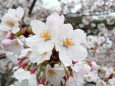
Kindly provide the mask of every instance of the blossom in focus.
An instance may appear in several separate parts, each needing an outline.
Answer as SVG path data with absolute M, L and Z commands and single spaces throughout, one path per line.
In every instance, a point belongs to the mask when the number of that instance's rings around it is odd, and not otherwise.
M 31 23 L 32 29 L 35 34 L 35 35 L 28 38 L 27 37 L 26 43 L 29 47 L 33 49 L 33 51 L 29 58 L 31 62 L 36 63 L 37 61 L 38 64 L 46 60 L 49 60 L 52 52 L 52 50 L 54 46 L 54 41 L 55 37 L 53 31 L 52 31 L 49 29 L 48 28 L 46 24 L 42 22 L 37 20 L 33 20 Z
M 57 15 L 59 14 L 51 14 L 47 19 L 46 23 L 42 23 L 44 22 L 37 20 L 33 20 L 31 21 L 32 31 L 36 34 L 28 38 L 27 38 L 26 42 L 27 41 L 26 43 L 29 47 L 33 49 L 33 51 L 29 58 L 30 58 L 30 61 L 35 63 L 36 61 L 38 64 L 46 60 L 49 60 L 53 49 L 55 44 L 56 37 L 56 33 L 61 25 L 62 25 L 64 21 L 64 17 L 62 16 Z M 57 22 L 57 21 L 60 22 L 58 21 L 63 21 L 59 24 Z M 55 21 L 51 20 L 54 18 Z M 55 26 L 55 27 L 51 25 L 55 25 L 57 26 Z M 55 24 L 58 24 L 59 25 L 57 25 Z
M 83 60 L 87 57 L 87 51 L 86 49 L 82 44 L 86 42 L 86 35 L 83 30 L 78 29 L 74 30 L 73 31 L 73 26 L 72 28 L 71 24 L 64 24 L 61 28 L 57 38 L 56 45 L 56 50 L 59 51 L 59 58 L 65 66 L 68 66 L 72 64 L 72 60 L 76 61 Z
M 47 19 L 46 23 L 40 22 L 42 21 L 34 20 L 31 22 L 32 30 L 36 34 L 26 39 L 27 43 L 26 43 L 29 47 L 33 49 L 33 51 L 29 58 L 31 59 L 29 60 L 35 63 L 36 61 L 38 64 L 46 60 L 49 60 L 53 49 L 55 46 L 56 51 L 60 52 L 59 53 L 59 59 L 61 60 L 64 65 L 68 66 L 72 64 L 72 60 L 78 61 L 76 60 L 82 60 L 86 58 L 87 56 L 87 50 L 81 45 L 86 42 L 86 35 L 83 31 L 79 29 L 73 30 L 73 26 L 72 28 L 71 24 L 63 24 L 64 22 L 64 17 L 62 16 L 60 16 L 56 13 L 52 13 Z M 39 58 L 36 58 L 37 57 Z

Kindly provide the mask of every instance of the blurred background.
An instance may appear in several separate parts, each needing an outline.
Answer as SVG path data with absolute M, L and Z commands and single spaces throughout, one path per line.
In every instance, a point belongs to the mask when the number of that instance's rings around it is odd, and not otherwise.
M 96 61 L 98 65 L 109 67 L 115 67 L 115 0 L 0 0 L 0 20 L 5 13 L 6 13 L 9 8 L 16 8 L 19 6 L 23 7 L 25 12 L 24 16 L 20 23 L 21 24 L 23 28 L 27 28 L 29 26 L 30 22 L 32 19 L 36 19 L 44 21 L 46 21 L 45 18 L 53 12 L 57 12 L 61 15 L 63 15 L 66 17 L 65 20 L 66 23 L 70 23 L 73 25 L 74 29 L 78 29 L 79 28 L 84 30 L 87 34 L 87 44 L 85 45 L 88 50 L 89 54 L 88 58 L 87 59 Z M 2 49 L 1 47 L 0 50 L 0 86 L 8 86 L 14 81 L 12 77 L 11 78 L 12 73 L 11 71 L 14 66 L 15 65 L 11 62 Z M 89 86 L 91 85 L 87 85 L 85 86 Z

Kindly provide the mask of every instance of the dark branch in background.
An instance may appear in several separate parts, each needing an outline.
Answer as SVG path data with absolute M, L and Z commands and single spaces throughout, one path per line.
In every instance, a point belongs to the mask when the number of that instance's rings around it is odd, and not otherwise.
M 33 1 L 29 10 L 28 15 L 30 16 L 34 7 L 37 0 L 33 0 Z
M 6 58 L 6 55 L 4 53 L 0 53 L 0 59 L 2 59 Z

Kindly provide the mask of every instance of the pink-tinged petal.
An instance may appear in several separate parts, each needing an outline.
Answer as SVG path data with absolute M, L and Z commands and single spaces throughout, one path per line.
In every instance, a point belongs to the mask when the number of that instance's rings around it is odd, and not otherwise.
M 26 58 L 27 57 L 23 57 L 19 59 L 17 63 L 18 63 L 18 65 L 22 63 Z
M 62 14 L 61 16 L 57 13 L 52 13 L 51 15 L 47 17 L 46 25 L 47 23 L 47 25 L 52 27 L 57 26 L 59 27 L 60 25 L 64 24 L 64 20 L 65 18 Z
M 19 39 L 15 39 L 12 41 L 11 48 L 11 52 L 13 52 L 15 54 L 19 55 L 20 54 L 22 49 L 23 49 L 23 44 Z
M 10 51 L 15 54 L 20 54 L 21 53 L 21 49 L 23 49 L 23 44 L 17 39 L 9 40 L 11 39 L 6 39 L 2 41 L 3 48 L 7 51 Z
M 8 51 L 11 50 L 11 46 L 10 48 L 12 42 L 13 41 L 9 39 L 6 39 L 2 40 L 1 44 L 2 44 L 4 49 Z
M 72 69 L 76 74 L 77 72 L 77 76 L 81 76 L 82 77 L 86 74 L 91 71 L 91 67 L 83 62 L 81 61 L 80 61 L 75 64 L 74 65 L 72 68 Z
M 7 38 L 12 40 L 13 38 L 14 40 L 15 35 L 12 33 L 10 34 L 9 35 Z
M 4 39 L 4 41 L 3 39 L 1 43 L 5 46 L 9 46 L 10 45 L 12 40 L 8 39 Z

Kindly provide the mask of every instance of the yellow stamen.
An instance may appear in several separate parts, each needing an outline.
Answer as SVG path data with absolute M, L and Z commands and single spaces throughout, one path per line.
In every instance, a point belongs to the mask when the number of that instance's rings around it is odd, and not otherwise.
M 20 45 L 18 41 L 16 41 L 15 44 L 16 46 Z
M 113 82 L 113 85 L 115 85 L 115 82 Z
M 40 34 L 40 36 L 44 38 L 46 40 L 50 40 L 51 37 L 47 30 L 43 30 Z
M 13 27 L 15 25 L 14 22 L 10 21 L 7 21 L 6 24 L 11 27 Z
M 19 19 L 20 17 L 21 16 L 15 15 L 14 17 Z
M 52 76 L 56 76 L 56 72 L 53 70 L 48 70 L 49 76 L 54 77 Z
M 73 44 L 74 46 L 74 43 L 72 39 L 73 38 L 67 38 L 63 41 L 63 45 L 68 48 L 72 46 Z
M 48 52 L 40 52 L 40 55 L 47 55 Z

